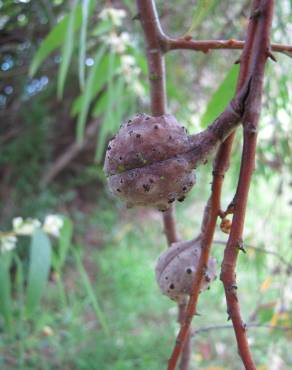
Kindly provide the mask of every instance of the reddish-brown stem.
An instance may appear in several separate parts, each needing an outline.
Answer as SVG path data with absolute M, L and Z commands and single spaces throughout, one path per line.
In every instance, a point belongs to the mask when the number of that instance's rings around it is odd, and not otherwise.
M 186 37 L 178 38 L 177 39 L 166 37 L 168 36 L 162 35 L 160 41 L 160 43 L 164 51 L 167 52 L 171 50 L 188 50 L 199 51 L 207 53 L 211 50 L 225 49 L 230 50 L 239 50 L 244 48 L 244 41 L 232 39 L 226 40 L 191 40 Z M 275 52 L 292 53 L 292 45 L 288 45 L 273 43 L 275 44 L 271 44 L 271 50 Z
M 166 112 L 166 105 L 165 76 L 165 69 L 163 53 L 160 44 L 160 37 L 162 33 L 154 1 L 150 0 L 137 0 L 137 7 L 143 30 L 146 43 L 146 49 L 150 87 L 151 109 L 153 115 L 156 116 L 164 115 Z M 173 205 L 163 214 L 164 230 L 169 247 L 173 243 L 178 241 L 175 218 L 175 209 Z M 182 356 L 180 367 L 181 370 L 188 370 L 189 366 L 190 352 L 190 336 L 188 336 Z M 178 321 L 181 323 L 185 313 L 185 305 L 178 306 Z
M 246 369 L 251 370 L 256 369 L 251 357 L 246 337 L 246 328 L 241 319 L 240 310 L 237 294 L 236 278 L 235 271 L 238 253 L 242 245 L 242 237 L 248 196 L 254 165 L 256 149 L 257 129 L 261 106 L 261 102 L 265 64 L 269 55 L 270 45 L 270 34 L 273 12 L 274 0 L 262 0 L 259 5 L 257 15 L 254 21 L 257 27 L 251 52 L 250 63 L 250 67 L 252 71 L 252 79 L 250 92 L 246 104 L 245 113 L 243 117 L 244 135 L 243 151 L 238 186 L 234 206 L 234 212 L 232 225 L 230 235 L 225 249 L 221 272 L 221 277 L 224 287 L 229 315 L 232 321 L 237 341 L 239 353 L 241 357 Z
M 185 339 L 189 334 L 190 326 L 192 318 L 196 311 L 196 307 L 199 293 L 200 284 L 203 277 L 204 269 L 207 264 L 209 256 L 216 225 L 217 218 L 220 212 L 221 206 L 220 201 L 223 182 L 225 173 L 229 166 L 229 161 L 234 137 L 234 133 L 232 133 L 219 148 L 213 164 L 213 178 L 211 195 L 205 209 L 202 225 L 202 250 L 194 283 L 193 284 L 193 292 L 188 304 L 185 322 L 181 327 L 181 329 L 177 337 L 176 343 L 169 362 L 168 370 L 174 370 L 183 346 Z M 237 91 L 239 91 L 243 86 L 249 74 L 250 68 L 250 51 L 254 38 L 256 23 L 251 19 L 248 26 L 245 46 L 241 58 L 241 66 L 237 86 Z M 252 7 L 252 13 L 255 11 L 259 4 L 259 0 L 254 0 Z

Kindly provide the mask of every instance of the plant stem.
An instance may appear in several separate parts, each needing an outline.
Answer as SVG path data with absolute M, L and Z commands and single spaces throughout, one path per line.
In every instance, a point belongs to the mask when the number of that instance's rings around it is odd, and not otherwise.
M 227 40 L 191 40 L 185 37 L 176 39 L 163 36 L 162 35 L 160 43 L 165 53 L 171 50 L 187 50 L 200 51 L 207 54 L 211 50 L 218 50 L 222 49 L 229 50 L 239 50 L 244 48 L 245 42 L 240 40 L 231 39 Z M 292 53 L 292 45 L 287 45 L 283 44 L 274 43 L 270 45 L 273 52 Z
M 165 84 L 165 66 L 163 53 L 160 44 L 160 36 L 162 32 L 155 4 L 155 2 L 151 0 L 137 0 L 137 6 L 143 30 L 146 43 L 146 50 L 150 87 L 151 109 L 153 116 L 158 116 L 166 114 L 166 108 L 167 102 Z M 175 209 L 173 204 L 163 215 L 164 232 L 169 246 L 173 243 L 178 241 L 178 236 L 176 228 L 175 213 Z M 191 349 L 190 346 L 190 335 L 186 341 L 180 365 L 180 370 L 188 370 L 189 366 Z M 178 320 L 180 324 L 183 320 L 185 315 L 185 305 L 178 305 Z
M 250 68 L 252 71 L 252 77 L 250 93 L 247 99 L 243 120 L 244 132 L 244 139 L 240 172 L 239 179 L 234 206 L 234 212 L 232 225 L 230 235 L 225 249 L 221 272 L 221 277 L 224 287 L 229 315 L 232 321 L 237 341 L 239 353 L 247 370 L 256 369 L 251 357 L 246 336 L 246 328 L 241 319 L 240 310 L 237 294 L 236 278 L 235 271 L 238 253 L 242 243 L 242 237 L 248 196 L 254 165 L 256 149 L 257 129 L 261 106 L 261 101 L 263 85 L 264 70 L 266 61 L 269 55 L 270 45 L 270 34 L 274 4 L 273 0 L 261 0 L 257 8 L 257 14 L 252 17 L 251 21 L 255 23 L 255 34 L 253 43 L 250 52 Z
M 217 219 L 221 209 L 221 202 L 220 202 L 224 176 L 229 166 L 229 162 L 234 136 L 233 132 L 219 148 L 213 164 L 213 179 L 211 193 L 210 197 L 205 208 L 202 224 L 202 251 L 193 285 L 193 291 L 188 304 L 185 322 L 182 326 L 177 338 L 169 363 L 168 370 L 174 370 L 185 340 L 189 332 L 192 318 L 195 313 L 200 289 L 200 284 L 203 277 L 204 271 L 207 265 L 216 225 Z M 241 56 L 241 66 L 237 86 L 237 92 L 241 89 L 248 77 L 250 69 L 250 49 L 253 44 L 255 26 L 255 22 L 251 19 L 248 25 L 245 47 Z M 260 0 L 253 0 L 252 11 L 253 13 L 258 6 Z

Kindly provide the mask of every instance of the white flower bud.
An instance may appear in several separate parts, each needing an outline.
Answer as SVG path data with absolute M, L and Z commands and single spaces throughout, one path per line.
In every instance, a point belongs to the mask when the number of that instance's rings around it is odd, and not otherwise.
M 118 26 L 117 27 L 122 25 L 122 19 L 126 17 L 126 13 L 125 10 L 121 9 L 111 8 L 112 7 L 109 7 L 105 8 L 100 12 L 99 17 L 100 19 L 105 20 L 111 21 L 114 26 Z
M 64 221 L 62 217 L 58 215 L 47 215 L 44 221 L 43 230 L 47 233 L 55 237 L 59 237 L 61 228 L 63 227 Z
M 16 247 L 17 239 L 15 236 L 9 235 L 11 236 L 5 236 L 1 237 L 0 242 L 0 249 L 2 253 L 7 252 L 12 250 Z
M 32 219 L 30 218 L 23 220 L 23 218 L 21 217 L 17 217 L 12 220 L 13 227 L 13 231 L 18 235 L 32 235 L 36 228 L 40 227 L 41 225 L 40 221 L 36 219 Z

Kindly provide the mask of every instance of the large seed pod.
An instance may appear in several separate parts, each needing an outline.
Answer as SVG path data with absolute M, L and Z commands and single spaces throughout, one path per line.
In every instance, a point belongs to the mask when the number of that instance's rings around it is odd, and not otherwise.
M 185 128 L 179 124 L 173 116 L 165 115 L 154 117 L 142 113 L 122 125 L 118 133 L 109 143 L 105 159 L 104 170 L 107 177 L 110 189 L 114 194 L 125 201 L 128 206 L 153 206 L 163 211 L 167 209 L 171 203 L 177 200 L 182 201 L 195 183 L 195 175 L 193 171 L 198 164 L 205 161 L 210 154 L 223 139 L 236 127 L 239 116 L 231 105 L 222 116 L 221 120 L 217 120 L 205 131 L 196 135 L 188 135 Z
M 160 256 L 157 262 L 155 271 L 156 273 L 156 279 L 162 293 L 172 299 L 181 303 L 185 300 L 187 296 L 191 294 L 191 290 L 201 252 L 201 238 L 194 239 L 196 240 L 178 242 L 173 244 L 164 252 Z M 201 286 L 201 290 L 207 289 L 212 281 L 216 278 L 216 261 L 212 256 L 209 260 L 207 268 L 204 274 Z
M 106 156 L 104 168 L 107 175 L 110 188 L 113 193 L 127 202 L 127 206 L 150 205 L 165 211 L 176 199 L 183 200 L 186 194 L 192 187 L 195 182 L 195 176 L 188 160 L 182 154 L 188 151 L 190 146 L 190 140 L 185 128 L 180 125 L 172 115 L 166 115 L 155 118 L 141 113 L 133 119 L 122 125 L 120 130 L 116 136 L 109 144 Z

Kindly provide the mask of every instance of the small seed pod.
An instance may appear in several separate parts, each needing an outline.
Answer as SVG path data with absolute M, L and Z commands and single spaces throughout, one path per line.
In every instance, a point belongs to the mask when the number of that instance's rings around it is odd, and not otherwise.
M 156 279 L 162 293 L 172 299 L 180 303 L 184 302 L 187 296 L 191 294 L 191 290 L 201 252 L 201 238 L 194 239 L 196 240 L 178 242 L 171 245 L 169 249 L 162 253 L 158 259 L 155 271 L 156 273 Z M 212 281 L 216 278 L 216 261 L 212 256 L 209 260 L 207 268 L 204 274 L 201 286 L 201 291 L 207 289 Z
M 182 201 L 195 183 L 195 177 L 194 170 L 198 164 L 205 162 L 210 153 L 215 149 L 236 126 L 239 116 L 232 107 L 222 114 L 221 120 L 217 120 L 205 131 L 196 135 L 188 135 L 186 129 L 178 123 L 173 115 L 165 115 L 154 117 L 143 114 L 139 114 L 121 126 L 119 132 L 109 143 L 105 159 L 104 170 L 108 180 L 110 190 L 117 196 L 126 202 L 128 207 L 135 206 L 152 206 L 162 211 L 166 211 L 174 200 Z

